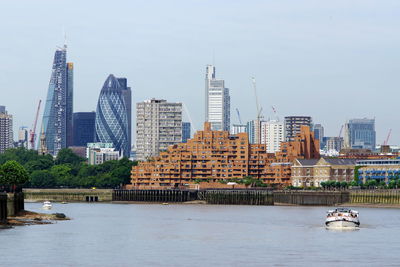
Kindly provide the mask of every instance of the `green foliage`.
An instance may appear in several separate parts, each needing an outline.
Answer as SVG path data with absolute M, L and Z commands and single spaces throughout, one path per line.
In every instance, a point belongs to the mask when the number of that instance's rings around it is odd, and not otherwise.
M 390 180 L 389 185 L 388 183 L 388 188 L 393 189 L 395 189 L 400 188 L 400 180 L 397 178 Z
M 48 170 L 36 170 L 31 173 L 31 178 L 30 182 L 32 187 L 39 188 L 52 188 L 56 186 L 56 181 L 52 173 Z
M 37 151 L 31 150 L 27 150 L 23 148 L 17 148 L 11 149 L 0 155 L 0 165 L 12 161 L 21 165 L 25 167 L 28 177 L 30 177 L 30 181 L 27 186 L 39 188 L 66 187 L 76 187 L 89 188 L 93 187 L 104 188 L 115 188 L 130 182 L 130 175 L 132 166 L 136 166 L 138 162 L 133 162 L 126 158 L 120 160 L 108 161 L 100 165 L 88 165 L 83 158 L 76 155 L 69 149 L 61 149 L 56 159 L 49 155 L 38 155 Z M 0 168 L 0 185 L 9 185 L 9 176 L 4 176 L 2 168 Z
M 29 176 L 27 171 L 26 170 L 21 164 L 14 160 L 11 160 L 6 162 L 0 167 L 1 171 L 1 177 L 0 184 L 10 186 L 16 186 L 24 184 L 29 180 Z
M 355 180 L 356 181 L 352 181 L 350 184 L 350 186 L 359 186 L 359 182 Z
M 357 182 L 359 182 L 359 172 L 358 174 L 359 169 L 363 166 L 355 166 L 354 173 L 354 180 Z
M 32 173 L 37 170 L 47 170 L 51 168 L 54 164 L 53 159 L 48 157 L 42 157 L 37 159 L 29 161 L 25 164 L 25 168 L 27 169 L 28 173 Z
M 321 182 L 320 184 L 322 188 L 327 189 L 344 189 L 348 187 L 350 185 L 347 182 L 343 181 L 342 182 L 330 180 L 329 181 Z
M 58 153 L 55 162 L 56 165 L 63 164 L 71 164 L 73 165 L 78 164 L 86 160 L 82 158 L 77 155 L 70 149 L 66 148 L 67 149 L 61 149 Z
M 71 186 L 71 177 L 72 179 L 71 171 L 72 169 L 69 164 L 64 164 L 60 165 L 55 165 L 50 169 L 50 173 L 52 174 L 55 179 L 57 185 L 60 186 Z

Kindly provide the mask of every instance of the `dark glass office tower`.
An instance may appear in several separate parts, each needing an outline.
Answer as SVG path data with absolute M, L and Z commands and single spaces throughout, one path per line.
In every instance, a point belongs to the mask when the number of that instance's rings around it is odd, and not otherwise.
M 117 78 L 117 79 L 119 83 L 122 88 L 122 92 L 126 107 L 126 109 L 128 120 L 128 141 L 129 151 L 131 150 L 132 144 L 131 140 L 132 136 L 132 117 L 131 113 L 132 105 L 132 101 L 131 88 L 127 86 L 127 79 L 125 78 Z
M 75 112 L 77 113 L 73 113 L 73 145 L 76 146 L 87 146 L 87 143 L 91 143 L 94 142 L 95 132 L 95 123 L 96 113 L 94 112 Z
M 123 155 L 129 157 L 130 152 L 129 139 L 128 137 L 129 133 L 129 126 L 128 121 L 127 106 L 125 102 L 125 96 L 124 92 L 125 88 L 121 85 L 116 77 L 110 74 L 104 84 L 99 97 L 96 113 L 95 128 L 95 139 L 97 142 L 108 143 L 112 143 L 117 150 L 123 153 Z
M 63 47 L 56 50 L 53 63 L 51 76 L 49 84 L 45 108 L 43 115 L 42 126 L 44 133 L 48 152 L 53 155 L 57 155 L 60 149 L 67 147 L 68 139 L 72 141 L 71 137 L 72 131 L 73 85 L 73 75 L 72 77 L 73 67 L 72 63 L 67 64 L 66 60 L 67 52 L 67 48 L 65 44 Z
M 186 143 L 189 138 L 190 140 L 191 134 L 191 123 L 189 122 L 182 122 L 182 143 Z

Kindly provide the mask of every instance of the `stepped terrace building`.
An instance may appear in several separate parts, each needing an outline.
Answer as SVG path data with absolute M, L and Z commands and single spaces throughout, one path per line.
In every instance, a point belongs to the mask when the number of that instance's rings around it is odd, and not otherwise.
M 182 143 L 167 147 L 167 151 L 163 152 L 158 156 L 140 163 L 132 168 L 131 183 L 127 188 L 142 189 L 163 189 L 188 187 L 200 182 L 208 182 L 212 188 L 212 183 L 218 183 L 224 180 L 249 176 L 259 179 L 268 184 L 281 186 L 290 185 L 291 163 L 295 158 L 302 158 L 319 157 L 319 140 L 314 140 L 314 136 L 308 127 L 303 127 L 301 132 L 297 137 L 295 141 L 282 143 L 280 153 L 267 153 L 265 144 L 249 144 L 247 133 L 239 133 L 231 136 L 228 131 L 212 131 L 210 122 L 206 122 L 203 131 L 199 131 L 195 134 L 193 139 L 189 139 L 186 143 Z

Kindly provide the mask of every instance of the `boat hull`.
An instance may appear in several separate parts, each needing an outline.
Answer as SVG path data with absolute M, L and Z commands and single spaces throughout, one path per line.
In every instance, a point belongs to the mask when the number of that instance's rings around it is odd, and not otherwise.
M 355 228 L 359 227 L 359 223 L 350 221 L 338 220 L 336 221 L 334 221 L 326 222 L 326 226 L 332 228 Z

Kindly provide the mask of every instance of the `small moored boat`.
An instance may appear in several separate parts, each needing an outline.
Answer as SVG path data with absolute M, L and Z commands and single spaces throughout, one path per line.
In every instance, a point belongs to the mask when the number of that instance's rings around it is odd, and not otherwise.
M 51 209 L 52 207 L 52 205 L 50 201 L 44 201 L 43 204 L 42 208 L 45 209 Z
M 326 218 L 326 222 L 325 223 L 327 227 L 331 228 L 354 228 L 359 227 L 360 224 L 359 219 L 359 215 L 358 211 L 353 210 L 346 208 L 338 208 L 334 210 L 329 210 Z

